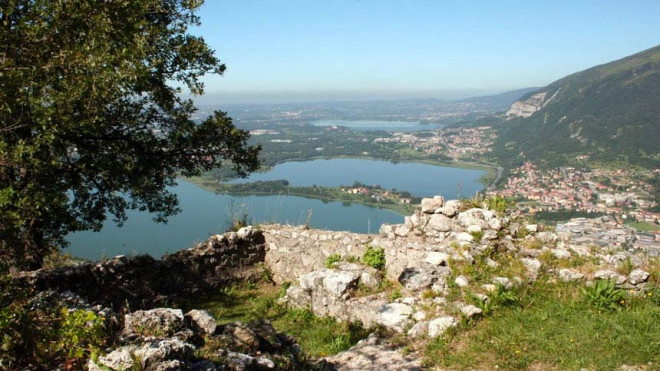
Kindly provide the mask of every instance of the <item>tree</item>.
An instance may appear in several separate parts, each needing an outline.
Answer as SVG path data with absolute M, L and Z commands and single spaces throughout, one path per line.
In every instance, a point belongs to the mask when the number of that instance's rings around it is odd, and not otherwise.
M 181 97 L 181 93 L 203 94 L 202 76 L 208 73 L 222 74 L 226 69 L 202 38 L 189 34 L 189 27 L 200 24 L 195 12 L 203 0 L 0 0 L 0 238 L 0 258 L 17 266 L 32 268 L 40 266 L 43 257 L 65 244 L 64 237 L 72 231 L 99 230 L 108 212 L 119 224 L 126 218 L 125 209 L 137 209 L 154 213 L 156 220 L 163 221 L 178 211 L 176 196 L 168 190 L 178 175 L 191 176 L 225 165 L 232 165 L 241 176 L 257 168 L 259 147 L 247 145 L 248 133 L 237 129 L 224 112 L 215 112 L 200 123 L 190 119 L 196 111 L 192 101 Z

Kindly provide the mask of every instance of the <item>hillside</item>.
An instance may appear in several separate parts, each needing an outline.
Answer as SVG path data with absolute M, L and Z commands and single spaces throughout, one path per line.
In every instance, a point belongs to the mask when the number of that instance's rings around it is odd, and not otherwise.
M 545 87 L 529 93 L 512 105 L 507 113 L 507 119 L 502 125 L 495 153 L 503 164 L 510 165 L 528 160 L 543 165 L 553 166 L 575 162 L 576 157 L 587 154 L 592 163 L 607 163 L 618 162 L 648 167 L 660 166 L 660 148 L 658 144 L 660 137 L 660 45 L 625 58 L 570 75 Z
M 531 88 L 526 88 L 503 92 L 503 93 L 492 95 L 472 97 L 459 100 L 459 102 L 488 104 L 492 106 L 496 109 L 500 109 L 505 110 L 512 104 L 523 97 L 527 96 L 531 92 L 535 91 L 539 89 L 538 87 L 529 87 Z

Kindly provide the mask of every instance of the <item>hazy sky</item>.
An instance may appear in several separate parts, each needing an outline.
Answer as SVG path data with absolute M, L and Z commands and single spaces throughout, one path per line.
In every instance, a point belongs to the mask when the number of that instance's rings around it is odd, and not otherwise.
M 207 77 L 207 93 L 228 102 L 278 100 L 422 97 L 444 97 L 494 92 L 533 86 L 543 86 L 570 73 L 626 56 L 660 44 L 660 0 L 526 1 L 360 0 L 207 0 L 200 12 L 202 27 L 193 31 L 203 36 L 228 68 L 224 77 Z

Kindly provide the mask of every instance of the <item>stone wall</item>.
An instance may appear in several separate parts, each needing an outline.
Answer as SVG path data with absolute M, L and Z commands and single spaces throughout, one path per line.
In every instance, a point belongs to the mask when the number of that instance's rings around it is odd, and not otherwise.
M 261 268 L 256 265 L 264 261 L 266 252 L 264 234 L 247 226 L 236 233 L 232 232 L 222 235 L 216 235 L 195 247 L 164 256 L 161 261 L 146 255 L 129 257 L 119 256 L 107 261 L 98 263 L 88 263 L 51 270 L 41 270 L 25 273 L 20 277 L 39 290 L 71 291 L 92 303 L 98 303 L 119 308 L 128 304 L 131 309 L 147 308 L 163 304 L 174 298 L 189 298 L 221 288 L 246 279 L 253 275 L 261 275 Z

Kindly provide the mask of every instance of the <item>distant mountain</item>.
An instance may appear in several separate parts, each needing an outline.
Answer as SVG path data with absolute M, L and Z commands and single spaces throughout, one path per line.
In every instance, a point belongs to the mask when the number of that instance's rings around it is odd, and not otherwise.
M 552 166 L 576 162 L 576 159 L 588 159 L 592 162 L 610 163 L 617 162 L 652 167 L 660 167 L 660 45 L 625 58 L 570 75 L 542 88 L 529 93 L 512 104 L 506 115 L 506 121 L 500 125 L 499 139 L 496 143 L 495 153 L 503 163 L 511 165 L 526 160 Z
M 520 99 L 527 94 L 540 88 L 536 87 L 530 87 L 506 92 L 494 95 L 482 96 L 468 98 L 459 100 L 458 102 L 485 104 L 490 105 L 495 108 L 498 108 L 502 110 L 506 110 L 510 106 L 516 101 Z

